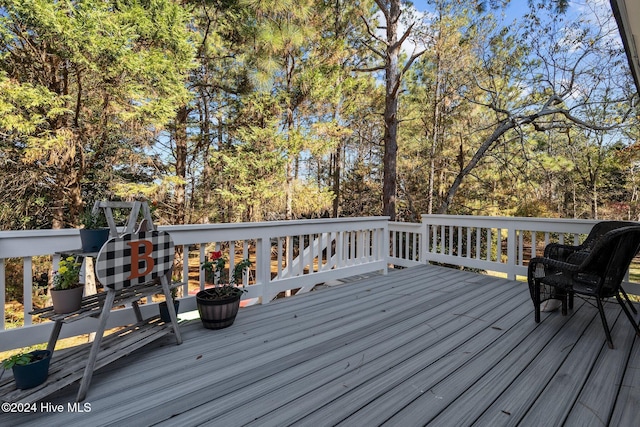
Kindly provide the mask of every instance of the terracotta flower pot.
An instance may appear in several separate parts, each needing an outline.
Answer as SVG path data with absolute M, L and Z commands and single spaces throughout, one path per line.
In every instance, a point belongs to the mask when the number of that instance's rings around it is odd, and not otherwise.
M 59 314 L 70 313 L 79 310 L 81 306 L 84 288 L 81 286 L 63 290 L 51 290 L 50 292 L 55 313 Z

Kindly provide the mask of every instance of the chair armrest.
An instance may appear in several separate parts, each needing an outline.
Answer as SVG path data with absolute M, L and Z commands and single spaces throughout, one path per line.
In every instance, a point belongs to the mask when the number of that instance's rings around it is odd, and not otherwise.
M 528 277 L 531 279 L 545 277 L 547 272 L 556 272 L 560 271 L 569 272 L 575 272 L 580 270 L 581 264 L 575 264 L 556 260 L 551 258 L 541 257 L 531 258 L 528 267 Z
M 578 265 L 582 264 L 585 260 L 590 255 L 590 251 L 586 250 L 579 250 L 572 253 L 566 258 L 565 262 L 572 264 Z
M 562 261 L 566 260 L 571 254 L 575 252 L 580 250 L 583 246 L 578 246 L 568 245 L 557 243 L 551 243 L 546 246 L 544 250 L 544 258 L 550 258 Z

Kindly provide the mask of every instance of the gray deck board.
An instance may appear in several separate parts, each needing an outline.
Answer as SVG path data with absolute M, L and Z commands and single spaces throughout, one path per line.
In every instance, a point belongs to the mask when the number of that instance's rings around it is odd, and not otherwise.
M 234 325 L 221 331 L 204 330 L 198 320 L 182 324 L 183 345 L 176 346 L 172 336 L 165 337 L 96 372 L 85 401 L 91 404 L 91 413 L 22 414 L 0 414 L 0 425 L 120 425 L 309 426 L 337 425 L 354 426 L 387 425 L 391 426 L 540 425 L 599 425 L 634 426 L 640 417 L 640 344 L 627 320 L 614 303 L 606 306 L 616 350 L 608 350 L 596 308 L 577 300 L 575 309 L 564 318 L 559 312 L 543 313 L 541 324 L 535 324 L 526 284 L 483 275 L 431 266 L 421 266 L 371 277 L 263 305 L 242 309 Z M 48 401 L 63 404 L 74 401 L 78 386 L 73 384 Z
M 620 351 L 610 350 L 605 343 L 597 344 L 601 335 L 597 335 L 600 322 L 596 317 L 586 330 L 583 339 L 579 340 L 571 350 L 564 362 L 555 373 L 524 419 L 527 424 L 533 425 L 541 419 L 557 425 L 566 421 L 571 413 L 571 422 L 581 426 L 590 425 L 606 425 L 600 423 L 607 420 L 609 416 L 608 412 L 613 405 L 617 386 L 621 382 L 625 369 L 627 355 Z M 629 339 L 634 340 L 632 328 L 614 328 L 613 339 L 623 348 L 629 345 Z M 600 365 L 599 369 L 595 367 L 602 360 L 599 356 L 606 356 L 608 360 L 606 366 Z M 619 315 L 617 321 L 626 326 L 627 319 Z M 548 418 L 543 418 L 538 414 L 549 414 Z

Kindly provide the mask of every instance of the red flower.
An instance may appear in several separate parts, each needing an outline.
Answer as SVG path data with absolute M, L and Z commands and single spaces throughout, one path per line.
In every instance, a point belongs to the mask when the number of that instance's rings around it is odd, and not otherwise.
M 217 260 L 221 258 L 222 258 L 222 251 L 214 251 L 210 253 L 210 260 L 213 261 Z

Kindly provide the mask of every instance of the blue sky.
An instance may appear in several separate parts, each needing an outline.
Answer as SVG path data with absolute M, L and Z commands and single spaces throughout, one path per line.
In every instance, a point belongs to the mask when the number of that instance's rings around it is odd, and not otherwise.
M 511 0 L 506 12 L 506 18 L 509 20 L 524 15 L 528 11 L 527 0 Z M 420 11 L 424 11 L 427 10 L 427 0 L 412 0 L 415 8 Z
M 575 14 L 585 9 L 589 9 L 587 6 L 589 3 L 597 9 L 600 10 L 605 10 L 610 12 L 609 0 L 574 0 L 569 2 L 569 7 L 568 14 L 571 15 Z M 528 12 L 528 2 L 525 0 L 511 0 L 507 9 L 505 20 L 510 21 L 523 15 Z M 422 11 L 427 10 L 427 0 L 411 0 L 417 10 Z

